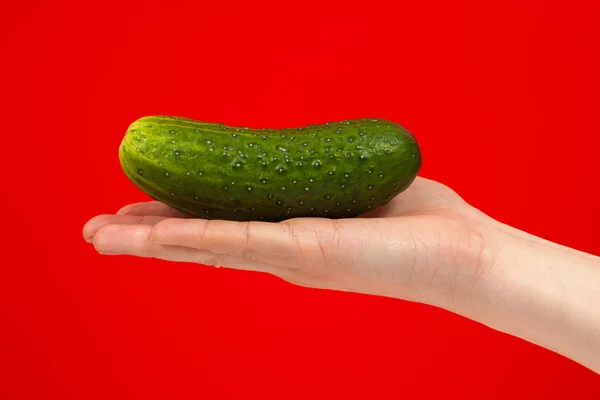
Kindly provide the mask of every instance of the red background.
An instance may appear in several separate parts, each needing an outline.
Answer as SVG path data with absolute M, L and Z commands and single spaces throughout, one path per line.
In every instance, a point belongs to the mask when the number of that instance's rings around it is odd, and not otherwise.
M 537 235 L 591 253 L 600 254 L 598 197 L 600 134 L 598 126 L 600 6 L 596 0 L 399 1 L 386 3 L 374 0 L 355 5 L 345 2 L 191 2 L 161 1 L 36 1 L 2 5 L 0 20 L 2 55 L 2 144 L 0 310 L 0 399 L 366 398 L 491 398 L 600 399 L 600 376 L 556 354 L 439 309 L 397 300 L 300 288 L 266 275 L 128 257 L 102 257 L 83 241 L 80 228 L 97 213 L 113 212 L 126 203 L 147 199 L 121 173 L 116 149 L 130 121 L 147 114 L 170 114 L 237 125 L 282 127 L 366 116 L 394 119 L 412 131 L 421 143 L 424 161 L 421 175 L 444 182 L 491 216 Z

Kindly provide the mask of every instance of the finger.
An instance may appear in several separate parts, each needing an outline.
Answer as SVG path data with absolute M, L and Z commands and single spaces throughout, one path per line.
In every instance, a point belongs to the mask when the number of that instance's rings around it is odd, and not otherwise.
M 203 265 L 269 273 L 275 275 L 286 273 L 279 268 L 246 259 L 234 257 L 224 254 L 218 254 L 205 250 L 199 250 L 181 246 L 164 245 L 149 240 L 151 225 L 108 225 L 99 230 L 94 237 L 93 243 L 98 252 L 102 254 L 119 255 L 130 255 L 140 257 L 161 259 L 166 261 L 199 263 Z
M 313 218 L 304 218 L 300 220 L 289 220 L 284 223 L 274 223 L 253 221 L 245 222 L 218 220 L 190 219 L 170 219 L 161 221 L 152 228 L 152 239 L 158 243 L 172 245 L 180 245 L 221 254 L 228 254 L 276 265 L 291 266 L 292 261 L 304 258 L 303 249 L 313 246 L 315 241 L 315 232 L 321 229 L 330 229 L 331 221 L 327 219 Z
M 163 246 L 148 242 L 150 229 L 150 225 L 133 224 L 129 225 L 110 224 L 102 227 L 97 231 L 93 238 L 93 244 L 97 251 L 102 254 L 127 255 L 146 257 L 154 257 L 162 254 L 164 258 L 170 261 L 182 261 L 191 260 L 195 250 L 183 247 L 173 246 L 168 251 L 162 250 Z
M 116 215 L 149 215 L 180 218 L 189 218 L 190 216 L 171 207 L 163 203 L 156 201 L 151 201 L 147 202 L 143 202 L 128 204 L 117 211 Z
M 152 225 L 168 217 L 155 216 L 151 215 L 150 216 L 138 215 L 120 215 L 104 214 L 91 218 L 84 226 L 83 231 L 83 235 L 86 241 L 91 242 L 96 233 L 105 226 L 113 224 L 126 225 Z

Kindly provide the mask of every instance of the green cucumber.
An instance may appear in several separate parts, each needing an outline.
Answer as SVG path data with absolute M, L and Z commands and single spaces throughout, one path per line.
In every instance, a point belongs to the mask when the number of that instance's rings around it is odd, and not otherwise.
M 420 148 L 414 136 L 402 126 L 389 120 L 361 118 L 286 129 L 252 129 L 199 121 L 183 117 L 158 115 L 142 117 L 130 125 L 119 148 L 120 164 L 127 178 L 148 196 L 194 217 L 242 221 L 261 220 L 274 222 L 299 217 L 352 218 L 386 204 L 394 197 L 407 189 L 417 176 L 422 164 Z

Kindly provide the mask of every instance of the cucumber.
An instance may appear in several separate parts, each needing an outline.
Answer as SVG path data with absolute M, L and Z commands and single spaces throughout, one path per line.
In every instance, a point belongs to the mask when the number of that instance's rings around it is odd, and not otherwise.
M 158 115 L 142 117 L 131 123 L 119 147 L 120 164 L 127 178 L 148 196 L 194 217 L 240 221 L 264 220 L 274 222 L 300 217 L 352 218 L 386 204 L 394 197 L 409 187 L 416 177 L 422 165 L 420 148 L 414 136 L 399 124 L 383 119 L 360 118 L 285 129 L 253 129 L 200 121 L 183 117 Z

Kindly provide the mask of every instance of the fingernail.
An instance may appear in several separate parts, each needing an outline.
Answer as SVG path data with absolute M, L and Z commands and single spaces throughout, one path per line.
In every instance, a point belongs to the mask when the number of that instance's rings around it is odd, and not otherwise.
M 93 241 L 93 236 L 87 236 L 86 238 L 85 236 L 85 241 L 89 243 L 92 243 Z
M 117 252 L 119 251 L 109 250 L 101 250 L 100 249 L 99 254 L 104 255 L 118 255 L 123 253 Z

